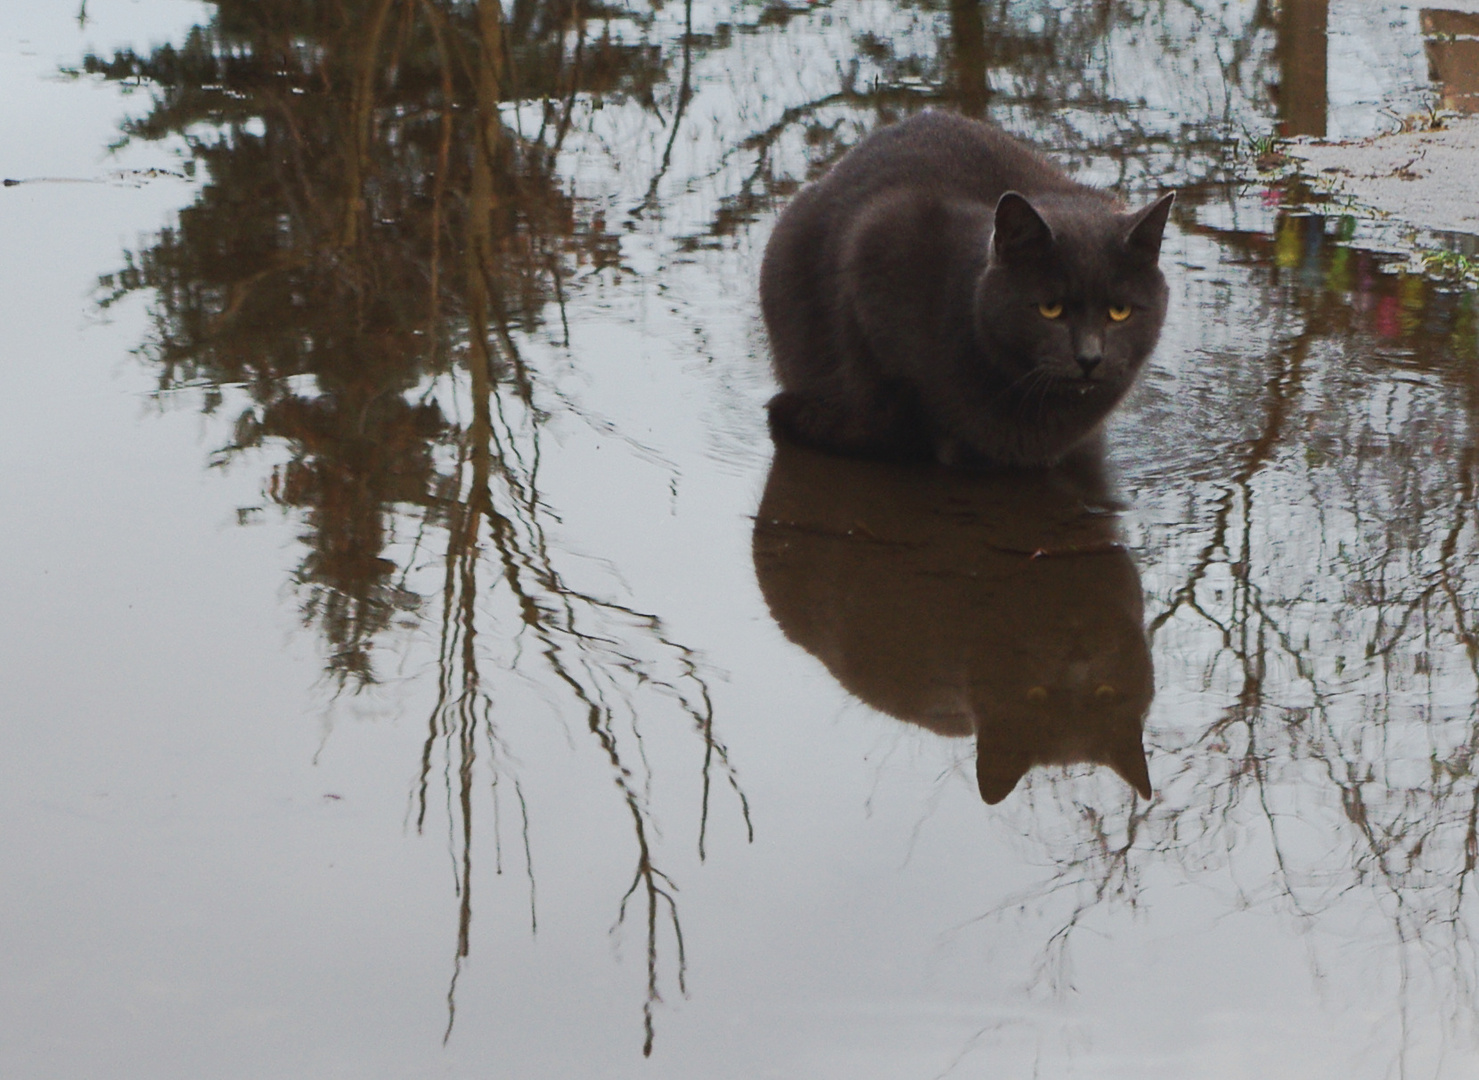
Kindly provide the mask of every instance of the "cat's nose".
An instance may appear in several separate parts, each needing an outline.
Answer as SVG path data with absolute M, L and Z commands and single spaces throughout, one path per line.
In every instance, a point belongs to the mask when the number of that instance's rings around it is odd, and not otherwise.
M 1105 339 L 1094 333 L 1079 333 L 1074 343 L 1074 357 L 1084 374 L 1084 379 L 1088 379 L 1105 356 Z
M 1083 333 L 1077 336 L 1075 353 L 1076 361 L 1080 367 L 1085 378 L 1089 378 L 1102 361 L 1104 352 L 1104 345 L 1102 337 L 1096 333 Z

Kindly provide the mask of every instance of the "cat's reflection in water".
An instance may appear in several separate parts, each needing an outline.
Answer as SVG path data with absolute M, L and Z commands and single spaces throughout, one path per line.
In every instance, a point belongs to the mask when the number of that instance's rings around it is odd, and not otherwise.
M 1141 738 L 1154 687 L 1139 575 L 1122 543 L 1098 450 L 1090 449 L 1048 472 L 990 474 L 847 459 L 780 441 L 757 517 L 752 547 L 758 579 L 772 614 L 788 638 L 819 658 L 846 689 L 874 708 L 947 736 L 975 736 L 979 791 L 987 804 L 1003 801 L 1032 766 L 1087 762 L 1110 767 L 1144 798 L 1152 794 Z

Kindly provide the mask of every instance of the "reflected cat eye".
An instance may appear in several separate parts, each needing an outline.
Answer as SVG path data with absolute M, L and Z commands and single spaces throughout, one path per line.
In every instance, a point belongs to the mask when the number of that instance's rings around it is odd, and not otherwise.
M 1056 319 L 1062 314 L 1063 308 L 1061 303 L 1053 302 L 1055 303 L 1041 303 L 1038 305 L 1040 314 L 1044 317 L 1050 319 Z
M 1123 322 L 1129 318 L 1132 310 L 1130 306 L 1126 305 L 1111 305 L 1108 310 L 1109 316 L 1112 321 L 1119 322 Z

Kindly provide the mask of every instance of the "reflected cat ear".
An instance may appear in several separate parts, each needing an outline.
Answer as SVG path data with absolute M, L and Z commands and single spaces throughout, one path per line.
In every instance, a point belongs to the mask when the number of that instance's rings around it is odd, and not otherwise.
M 1006 260 L 1044 248 L 1052 242 L 1053 236 L 1048 225 L 1025 197 L 1013 191 L 1009 191 L 1001 196 L 996 207 L 993 240 L 994 251 L 999 258 Z
M 978 735 L 976 760 L 978 787 L 982 799 L 989 805 L 998 804 L 1012 792 L 1031 766 L 1030 756 L 1025 752 L 1008 747 L 984 748 Z
M 1159 256 L 1164 230 L 1175 196 L 1173 190 L 1132 217 L 1130 227 L 1126 235 L 1126 247 L 1130 253 L 1147 262 L 1155 262 Z
M 1141 797 L 1149 800 L 1153 794 L 1148 771 L 1148 767 L 1143 749 L 1137 739 L 1133 744 L 1115 748 L 1111 752 L 1107 763 L 1117 774 L 1134 788 Z

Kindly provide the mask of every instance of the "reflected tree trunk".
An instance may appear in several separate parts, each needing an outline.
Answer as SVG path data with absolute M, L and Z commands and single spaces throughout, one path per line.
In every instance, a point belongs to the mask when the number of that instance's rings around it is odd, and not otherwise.
M 385 27 L 395 0 L 379 0 L 367 21 L 367 29 L 358 50 L 351 104 L 351 124 L 347 132 L 349 139 L 345 173 L 347 196 L 341 243 L 346 248 L 353 248 L 358 240 L 360 218 L 365 206 L 364 183 L 369 164 L 374 121 L 373 111 L 376 103 L 376 84 L 382 73 L 380 58 Z
M 988 80 L 986 40 L 981 0 L 951 0 L 950 9 L 951 49 L 951 78 L 959 110 L 968 116 L 983 117 L 992 95 Z
M 1278 94 L 1278 114 L 1281 134 L 1285 136 L 1306 135 L 1324 137 L 1327 132 L 1328 82 L 1328 40 L 1327 29 L 1329 0 L 1283 0 L 1279 11 L 1277 56 L 1280 75 Z

